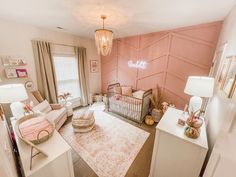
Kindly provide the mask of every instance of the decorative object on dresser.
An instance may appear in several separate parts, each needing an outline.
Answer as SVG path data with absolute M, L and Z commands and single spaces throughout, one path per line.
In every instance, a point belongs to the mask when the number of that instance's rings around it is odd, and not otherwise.
M 201 127 L 201 133 L 198 139 L 191 139 L 184 135 L 184 131 L 185 127 L 177 124 L 178 119 L 182 116 L 183 112 L 184 111 L 169 107 L 156 127 L 156 134 L 155 139 L 151 166 L 150 177 L 199 177 L 201 169 L 205 159 L 208 148 L 208 144 L 207 140 L 205 122 Z
M 195 112 L 195 111 L 199 110 L 202 111 L 202 98 L 200 97 L 207 98 L 208 98 L 213 96 L 214 84 L 214 78 L 210 77 L 193 76 L 189 76 L 184 90 L 185 93 L 192 96 L 189 102 L 189 109 Z
M 32 144 L 30 144 L 48 156 L 49 157 L 45 158 L 44 159 L 42 155 L 38 155 L 34 157 L 32 167 L 30 170 L 30 163 L 29 163 L 31 156 L 30 151 L 31 153 L 31 147 L 21 140 L 21 138 L 17 136 L 15 138 L 19 153 L 19 157 L 21 162 L 21 169 L 24 174 L 24 177 L 57 177 L 61 176 L 66 177 L 74 177 L 73 163 L 71 153 L 71 148 L 60 135 L 57 131 L 54 131 L 54 132 L 48 140 L 35 146 L 32 142 Z M 14 127 L 14 132 L 15 134 L 17 130 L 15 125 L 17 121 L 13 118 L 14 119 L 11 119 L 13 127 Z
M 90 110 L 86 110 L 81 113 L 77 113 L 77 114 L 73 116 L 72 121 L 72 125 L 74 129 L 74 132 L 78 132 L 82 133 L 91 131 L 93 129 L 95 122 L 94 116 L 94 112 Z
M 54 123 L 50 123 L 46 118 L 46 117 L 41 114 L 31 114 L 18 119 L 15 123 L 15 127 L 14 129 L 18 137 L 24 142 L 28 145 L 30 146 L 30 162 L 29 160 L 30 166 L 30 170 L 32 170 L 32 168 L 33 158 L 42 153 L 44 156 L 48 157 L 48 154 L 38 147 L 35 145 L 41 143 L 49 139 L 52 135 L 54 131 L 55 127 Z M 36 154 L 34 151 L 34 149 L 38 151 Z
M 27 99 L 28 97 L 27 93 L 23 84 L 7 84 L 9 85 L 4 85 L 0 86 L 0 102 L 4 108 L 5 110 L 6 108 L 5 112 L 6 120 L 11 131 L 12 125 L 11 127 L 10 117 L 11 115 L 6 116 L 7 111 L 6 110 L 10 111 L 10 107 L 9 103 L 15 103 L 13 102 L 23 101 Z
M 203 121 L 200 117 L 199 118 L 200 114 L 199 110 L 198 110 L 194 112 L 193 111 L 189 111 L 189 118 L 187 118 L 186 123 L 188 125 L 185 129 L 184 132 L 187 137 L 195 139 L 199 137 L 200 133 L 200 127 L 202 126 L 203 122 Z
M 127 86 L 125 86 L 125 89 L 120 86 L 120 83 L 116 83 L 114 84 L 108 85 L 107 96 L 108 94 L 108 111 L 110 111 L 118 114 L 139 123 L 142 123 L 145 117 L 149 112 L 150 102 L 150 98 L 152 93 L 152 89 L 145 91 L 140 90 L 132 92 L 132 88 L 130 92 Z M 122 92 L 124 90 L 126 95 L 123 94 L 123 92 L 120 94 L 115 91 L 117 91 L 116 89 L 117 87 L 121 87 Z

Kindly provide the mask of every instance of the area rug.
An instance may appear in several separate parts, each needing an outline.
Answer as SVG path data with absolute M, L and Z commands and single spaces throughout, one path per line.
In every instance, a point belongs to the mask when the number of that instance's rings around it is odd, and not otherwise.
M 71 146 L 83 159 L 94 171 L 99 177 L 124 177 L 135 158 L 147 139 L 149 135 L 149 133 L 143 130 L 121 120 L 109 114 L 102 111 L 95 111 L 94 114 L 96 123 L 94 128 L 91 132 L 85 133 L 75 133 L 72 131 L 61 130 L 63 131 L 62 135 L 65 139 Z

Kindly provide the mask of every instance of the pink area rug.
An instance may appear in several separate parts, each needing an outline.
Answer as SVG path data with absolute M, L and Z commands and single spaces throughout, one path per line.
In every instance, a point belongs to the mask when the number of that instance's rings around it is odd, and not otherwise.
M 67 131 L 62 134 L 66 140 L 71 146 L 86 162 L 94 171 L 99 177 L 124 177 L 135 158 L 148 137 L 149 133 L 117 118 L 102 111 L 95 111 L 95 125 L 94 129 L 90 132 L 86 133 L 75 133 L 72 131 Z

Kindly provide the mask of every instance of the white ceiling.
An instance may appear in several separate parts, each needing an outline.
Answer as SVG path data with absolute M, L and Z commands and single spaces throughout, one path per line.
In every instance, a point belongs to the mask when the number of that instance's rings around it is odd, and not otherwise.
M 108 18 L 105 22 L 105 27 L 113 30 L 116 38 L 126 36 L 164 30 L 174 28 L 198 24 L 220 20 L 223 20 L 235 3 L 236 0 L 0 0 L 0 18 L 2 19 L 15 21 L 45 28 L 57 30 L 56 27 L 59 26 L 63 27 L 65 32 L 76 34 L 80 36 L 93 37 L 94 33 L 94 30 L 101 27 L 100 15 L 104 14 L 108 16 Z

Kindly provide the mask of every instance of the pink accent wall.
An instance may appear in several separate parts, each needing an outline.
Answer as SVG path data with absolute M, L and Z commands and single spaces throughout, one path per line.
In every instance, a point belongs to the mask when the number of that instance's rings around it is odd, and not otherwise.
M 133 88 L 147 90 L 145 89 L 155 88 L 157 84 L 162 88 L 162 93 L 166 101 L 172 102 L 177 105 L 178 108 L 182 108 L 189 100 L 189 96 L 184 93 L 184 89 L 186 81 L 189 75 L 201 75 L 205 76 L 208 75 L 221 28 L 223 22 L 215 22 L 211 23 L 176 29 L 167 31 L 151 33 L 116 39 L 114 41 L 112 52 L 108 57 L 102 57 L 102 91 L 106 93 L 107 85 L 111 83 L 119 82 L 123 85 L 132 85 Z M 128 68 L 128 60 L 134 60 L 132 61 L 143 60 L 147 62 L 147 69 Z

